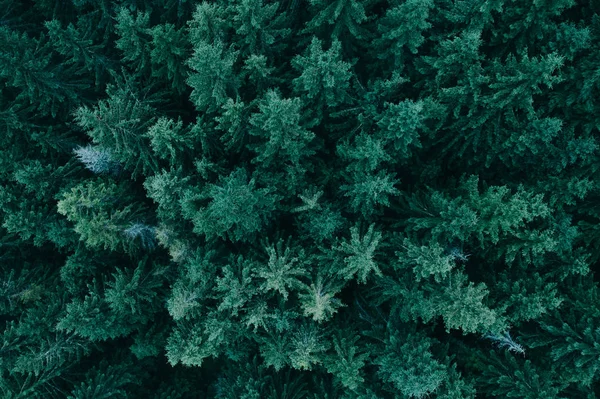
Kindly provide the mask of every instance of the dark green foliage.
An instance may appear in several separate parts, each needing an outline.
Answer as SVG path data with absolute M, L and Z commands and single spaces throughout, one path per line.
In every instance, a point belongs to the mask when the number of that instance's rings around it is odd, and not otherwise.
M 70 399 L 80 399 L 93 397 L 96 398 L 125 398 L 129 397 L 127 388 L 140 383 L 132 372 L 134 368 L 132 362 L 123 362 L 125 363 L 114 365 L 110 365 L 103 363 L 97 368 L 92 369 L 88 371 L 87 378 L 78 386 L 76 386 L 68 397 Z
M 268 3 L 261 0 L 239 0 L 232 3 L 231 10 L 233 17 L 230 21 L 236 34 L 236 44 L 242 49 L 242 53 L 250 55 L 271 54 L 281 51 L 285 46 L 285 39 L 292 30 L 286 27 L 286 17 L 285 13 L 277 13 L 280 6 L 278 3 Z
M 404 60 L 407 55 L 406 50 L 413 54 L 417 53 L 420 46 L 426 41 L 423 33 L 433 25 L 428 21 L 429 13 L 435 3 L 431 0 L 408 0 L 406 1 L 392 1 L 391 6 L 386 10 L 385 15 L 381 17 L 377 29 L 380 36 L 375 41 L 377 47 L 382 51 L 379 57 L 389 54 L 394 54 L 392 65 L 401 67 Z
M 117 185 L 114 181 L 106 180 L 89 180 L 73 187 L 62 195 L 56 210 L 74 224 L 74 231 L 80 235 L 80 240 L 84 241 L 90 247 L 101 247 L 116 250 L 120 244 L 124 244 L 125 232 L 135 220 L 143 215 L 143 205 L 129 202 L 133 199 L 127 193 L 126 184 Z M 122 204 L 119 210 L 113 208 L 114 204 Z
M 374 232 L 374 225 L 370 225 L 363 237 L 360 237 L 358 227 L 351 228 L 351 241 L 343 243 L 336 249 L 344 254 L 344 262 L 345 266 L 338 270 L 338 274 L 345 279 L 352 279 L 356 275 L 358 282 L 365 283 L 368 275 L 371 274 L 381 276 L 382 274 L 376 262 L 373 258 L 376 250 L 381 239 L 381 232 Z
M 62 102 L 72 104 L 78 100 L 79 94 L 86 89 L 87 84 L 77 82 L 77 76 L 67 74 L 62 65 L 50 63 L 53 57 L 47 38 L 43 35 L 38 39 L 32 39 L 25 33 L 18 33 L 3 25 L 0 29 L 0 41 L 2 45 L 2 54 L 0 58 L 0 78 L 3 82 L 3 92 L 20 102 L 40 108 L 40 112 L 48 112 L 55 117 Z
M 594 398 L 600 395 L 600 291 L 597 285 L 600 257 L 599 164 L 600 90 L 600 2 L 572 0 L 331 0 L 128 0 L 0 1 L 0 398 L 86 398 L 357 399 Z
M 172 24 L 166 24 L 153 27 L 149 32 L 152 38 L 150 55 L 150 59 L 153 67 L 152 76 L 166 81 L 170 81 L 173 89 L 182 92 L 186 90 L 185 80 L 187 76 L 184 62 L 190 52 L 188 43 L 183 29 L 178 29 Z
M 490 363 L 484 371 L 480 379 L 480 383 L 484 386 L 486 391 L 495 396 L 508 396 L 516 398 L 538 398 L 541 396 L 549 398 L 559 398 L 560 386 L 557 381 L 552 381 L 547 373 L 541 375 L 533 366 L 531 360 L 520 361 L 513 357 L 513 355 L 506 354 L 503 359 L 494 354 L 490 354 Z
M 320 0 L 311 0 L 309 1 L 313 14 L 311 20 L 307 23 L 305 31 L 310 32 L 317 32 L 326 35 L 330 35 L 337 38 L 342 39 L 349 35 L 358 40 L 368 38 L 368 32 L 361 26 L 367 19 L 365 9 L 370 6 L 370 2 L 364 2 L 353 0 L 339 0 L 331 2 Z
M 142 98 L 140 93 L 135 92 L 130 86 L 133 82 L 125 82 L 126 87 L 108 86 L 107 91 L 108 99 L 100 101 L 94 108 L 82 107 L 77 109 L 75 113 L 75 119 L 77 123 L 91 138 L 95 144 L 98 144 L 113 152 L 115 160 L 120 162 L 135 175 L 156 170 L 157 162 L 151 151 L 144 134 L 155 120 L 155 112 L 151 106 L 149 101 Z
M 424 397 L 436 391 L 443 382 L 446 376 L 444 366 L 434 359 L 430 351 L 430 341 L 412 334 L 401 338 L 396 332 L 392 332 L 385 346 L 384 353 L 375 360 L 375 364 L 379 365 L 378 373 L 384 381 L 391 383 L 396 389 L 406 396 L 419 398 Z
M 209 238 L 226 235 L 233 241 L 247 240 L 253 235 L 265 228 L 277 203 L 278 197 L 267 188 L 256 188 L 255 179 L 248 180 L 246 169 L 238 168 L 227 176 L 221 179 L 219 183 L 209 185 L 201 192 L 196 194 L 193 189 L 185 193 L 183 207 L 184 215 L 193 221 L 195 233 L 204 234 Z M 195 204 L 204 200 L 208 200 L 208 204 L 197 208 Z
M 361 353 L 358 345 L 356 345 L 359 338 L 356 336 L 349 338 L 333 336 L 333 346 L 336 352 L 324 361 L 328 372 L 334 375 L 337 381 L 343 386 L 353 391 L 357 390 L 360 385 L 365 381 L 361 374 L 361 370 L 369 358 L 369 353 Z
M 257 145 L 253 149 L 259 155 L 252 161 L 268 168 L 277 163 L 285 163 L 298 170 L 301 158 L 314 154 L 306 148 L 314 137 L 313 133 L 300 127 L 301 107 L 301 99 L 283 99 L 276 91 L 268 91 L 264 99 L 259 105 L 260 112 L 252 115 L 249 120 L 251 127 L 249 133 L 262 139 L 263 143 Z
M 45 26 L 48 32 L 51 43 L 59 54 L 66 58 L 63 62 L 67 65 L 79 65 L 84 67 L 86 71 L 95 73 L 95 84 L 98 88 L 105 83 L 106 75 L 110 69 L 117 65 L 107 55 L 102 53 L 102 46 L 95 44 L 92 39 L 93 32 L 90 30 L 83 31 L 70 23 L 66 28 L 57 20 L 46 21 Z
M 166 160 L 173 166 L 179 163 L 183 163 L 186 150 L 194 150 L 194 142 L 192 133 L 184 129 L 181 121 L 175 122 L 164 117 L 157 120 L 155 124 L 149 128 L 146 134 L 150 139 L 150 144 L 154 152 L 156 157 Z
M 193 55 L 187 62 L 192 71 L 187 81 L 188 85 L 193 89 L 190 96 L 190 99 L 199 111 L 208 112 L 214 111 L 225 103 L 228 97 L 233 97 L 236 93 L 239 85 L 238 80 L 234 73 L 233 66 L 238 56 L 238 52 L 226 47 L 221 41 L 215 41 L 213 44 L 205 41 L 194 42 L 194 51 Z
M 350 85 L 351 71 L 351 64 L 343 60 L 341 50 L 341 43 L 337 40 L 333 40 L 331 45 L 326 52 L 323 48 L 323 43 L 314 36 L 304 55 L 297 55 L 292 61 L 292 67 L 301 75 L 293 80 L 295 92 L 307 97 L 307 105 L 312 107 L 318 118 L 330 107 L 335 107 L 349 101 L 348 89 Z

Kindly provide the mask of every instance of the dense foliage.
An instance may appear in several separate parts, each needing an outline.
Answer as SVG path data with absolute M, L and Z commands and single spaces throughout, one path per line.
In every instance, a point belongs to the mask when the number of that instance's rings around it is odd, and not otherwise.
M 600 0 L 213 0 L 0 0 L 0 398 L 302 399 L 467 398 L 600 398 L 600 150 Z

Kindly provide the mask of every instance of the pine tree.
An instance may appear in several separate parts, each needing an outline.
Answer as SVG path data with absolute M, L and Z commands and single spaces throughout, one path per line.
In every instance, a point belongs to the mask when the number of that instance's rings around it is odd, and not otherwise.
M 351 240 L 348 242 L 342 242 L 337 250 L 345 254 L 344 260 L 345 266 L 339 269 L 338 274 L 345 279 L 352 279 L 356 274 L 359 282 L 365 283 L 368 275 L 372 273 L 381 276 L 381 271 L 374 259 L 375 252 L 382 236 L 381 232 L 374 232 L 374 225 L 370 225 L 365 235 L 361 238 L 359 232 L 359 228 L 355 226 L 351 230 Z
M 326 32 L 335 38 L 343 40 L 348 35 L 356 40 L 366 39 L 369 35 L 367 30 L 362 26 L 367 20 L 365 6 L 362 2 L 354 0 L 340 0 L 333 2 L 327 2 L 320 0 L 311 0 L 310 5 L 314 10 L 314 16 L 306 25 L 305 32 L 317 33 Z
M 436 282 L 441 282 L 446 278 L 455 266 L 455 256 L 451 254 L 445 254 L 444 248 L 435 242 L 428 246 L 425 245 L 419 246 L 413 243 L 408 239 L 405 238 L 403 242 L 403 251 L 395 253 L 399 259 L 399 264 L 407 268 L 411 268 L 414 273 L 416 281 L 420 281 L 428 278 L 432 275 Z
M 121 8 L 116 17 L 115 31 L 119 35 L 119 39 L 115 42 L 116 46 L 123 54 L 122 60 L 130 65 L 133 72 L 140 75 L 144 74 L 146 69 L 150 64 L 149 33 L 150 13 L 138 11 L 135 15 L 126 8 Z
M 163 170 L 153 176 L 149 176 L 144 183 L 144 188 L 146 189 L 147 195 L 150 198 L 157 204 L 157 208 L 156 212 L 159 219 L 165 223 L 176 220 L 181 213 L 181 207 L 179 202 L 182 198 L 185 186 L 189 182 L 190 177 L 184 177 L 181 168 L 177 169 Z
M 369 353 L 360 353 L 360 347 L 355 345 L 360 337 L 356 336 L 346 338 L 333 336 L 333 346 L 336 354 L 325 359 L 324 364 L 328 372 L 332 374 L 340 383 L 344 387 L 354 391 L 365 381 L 361 375 L 361 371 L 369 357 Z
M 386 103 L 386 109 L 378 123 L 378 125 L 382 130 L 384 138 L 384 143 L 390 142 L 396 155 L 407 159 L 411 154 L 410 147 L 422 148 L 419 139 L 419 131 L 425 118 L 424 104 L 422 101 L 416 102 L 407 100 L 397 104 Z
M 289 289 L 293 290 L 298 288 L 303 285 L 299 277 L 304 277 L 308 274 L 304 269 L 302 264 L 306 262 L 304 251 L 300 250 L 298 254 L 294 254 L 293 249 L 288 246 L 284 249 L 282 241 L 278 241 L 277 244 L 266 247 L 266 251 L 268 255 L 268 261 L 259 267 L 255 273 L 257 277 L 263 280 L 259 288 L 263 292 L 268 292 L 273 291 L 282 296 L 284 300 L 287 300 L 289 295 Z
M 192 44 L 205 42 L 210 43 L 220 40 L 224 40 L 227 32 L 227 25 L 225 20 L 226 16 L 225 14 L 226 10 L 222 5 L 213 3 L 204 2 L 197 4 L 191 20 L 187 22 L 189 30 L 189 39 Z
M 51 55 L 50 46 L 45 37 L 41 37 L 37 40 L 3 26 L 0 30 L 0 42 L 2 42 L 2 55 L 0 59 L 0 77 L 7 88 L 11 88 L 11 97 L 22 103 L 32 105 L 45 115 L 56 116 L 63 102 L 72 105 L 77 101 L 81 92 L 87 88 L 86 83 L 76 81 L 72 75 L 69 79 L 59 64 L 51 65 Z
M 256 233 L 266 227 L 279 198 L 266 188 L 256 188 L 256 182 L 252 179 L 248 180 L 247 172 L 243 168 L 239 168 L 223 179 L 217 184 L 212 184 L 206 187 L 201 193 L 187 192 L 184 197 L 184 215 L 194 222 L 194 231 L 199 234 L 205 234 L 207 238 L 227 236 L 231 241 L 247 241 Z M 198 208 L 194 205 L 195 201 L 209 199 L 207 206 Z
M 327 107 L 334 107 L 349 102 L 349 83 L 351 75 L 351 64 L 343 60 L 341 49 L 341 43 L 335 39 L 328 50 L 324 51 L 322 42 L 314 36 L 304 55 L 297 55 L 292 61 L 293 68 L 301 74 L 293 80 L 295 92 L 307 96 L 309 103 L 314 104 L 316 116 L 319 120 Z
M 183 29 L 177 30 L 173 23 L 155 26 L 147 31 L 151 37 L 150 48 L 150 61 L 152 65 L 152 76 L 163 80 L 171 82 L 171 87 L 179 93 L 183 93 L 187 89 L 186 80 L 188 76 L 188 72 L 185 68 L 185 61 L 191 52 L 185 35 Z
M 190 132 L 185 130 L 181 121 L 173 122 L 175 121 L 165 118 L 159 118 L 154 125 L 149 128 L 146 134 L 150 139 L 151 145 L 154 152 L 157 157 L 163 159 L 168 160 L 171 166 L 173 166 L 183 161 L 186 152 L 194 149 L 194 141 Z
M 239 85 L 238 79 L 233 70 L 233 66 L 236 61 L 239 53 L 228 47 L 221 41 L 210 43 L 203 41 L 199 41 L 194 44 L 193 56 L 186 63 L 193 71 L 189 76 L 187 80 L 188 85 L 193 89 L 190 98 L 199 111 L 213 112 L 227 101 L 228 98 L 235 97 L 237 93 Z
M 156 170 L 157 162 L 148 145 L 143 134 L 155 121 L 154 111 L 149 102 L 144 100 L 132 87 L 133 83 L 128 81 L 118 86 L 111 85 L 107 87 L 108 100 L 100 100 L 94 108 L 84 107 L 78 108 L 75 114 L 76 123 L 92 138 L 94 143 L 99 145 L 110 151 L 113 155 L 115 160 L 121 162 L 126 170 L 130 170 L 134 176 L 138 174 Z
M 430 11 L 433 7 L 433 1 L 429 0 L 411 0 L 404 2 L 396 1 L 392 3 L 390 8 L 386 10 L 385 16 L 379 21 L 378 30 L 381 36 L 374 43 L 381 52 L 379 57 L 384 59 L 390 55 L 394 55 L 390 58 L 392 67 L 402 67 L 405 59 L 407 58 L 405 47 L 411 54 L 416 54 L 420 46 L 424 43 L 425 39 L 423 33 L 433 26 L 428 20 Z
M 56 51 L 66 58 L 65 63 L 84 66 L 87 71 L 94 73 L 95 81 L 95 86 L 99 88 L 103 86 L 107 78 L 108 71 L 115 67 L 115 62 L 106 55 L 102 53 L 103 46 L 98 44 L 94 44 L 92 30 L 86 30 L 79 24 L 76 26 L 70 23 L 65 29 L 62 25 L 60 21 L 56 20 L 46 21 L 45 26 L 48 31 L 49 38 Z
M 266 4 L 261 0 L 240 0 L 233 7 L 233 27 L 239 38 L 237 41 L 242 49 L 242 55 L 268 55 L 280 52 L 286 47 L 285 39 L 290 33 L 290 29 L 285 27 L 286 17 L 285 13 L 278 13 L 279 3 Z
M 88 371 L 87 375 L 87 379 L 74 389 L 68 397 L 70 399 L 82 399 L 88 397 L 103 397 L 126 398 L 128 395 L 126 388 L 140 383 L 132 372 L 133 368 L 131 362 L 124 362 L 120 364 L 110 364 L 107 362 L 103 362 L 96 368 Z
M 142 204 L 133 202 L 131 196 L 127 196 L 127 188 L 125 184 L 117 185 L 114 181 L 106 180 L 89 180 L 74 187 L 69 191 L 62 193 L 57 209 L 59 213 L 65 216 L 67 220 L 74 223 L 74 231 L 80 235 L 80 240 L 85 242 L 89 246 L 93 248 L 101 247 L 116 250 L 120 245 L 124 245 L 124 231 L 130 227 L 131 223 L 142 217 L 145 210 Z M 118 210 L 112 208 L 115 203 L 121 204 Z
M 373 173 L 362 173 L 358 172 L 354 173 L 348 177 L 348 183 L 339 187 L 344 193 L 345 196 L 350 198 L 350 206 L 353 212 L 361 214 L 365 219 L 369 219 L 374 215 L 380 215 L 383 208 L 390 205 L 390 197 L 399 195 L 399 190 L 395 187 L 400 181 L 395 179 L 395 175 L 388 173 L 381 169 L 377 174 Z
M 557 381 L 553 381 L 548 373 L 540 374 L 534 367 L 531 361 L 519 362 L 511 355 L 505 354 L 504 359 L 492 354 L 490 361 L 480 379 L 480 382 L 491 395 L 509 395 L 516 398 L 534 398 L 540 395 L 550 398 L 558 398 L 561 387 Z
M 284 99 L 275 91 L 268 91 L 259 105 L 260 112 L 252 114 L 249 120 L 250 125 L 249 134 L 259 138 L 260 142 L 247 146 L 258 154 L 251 162 L 259 164 L 264 168 L 270 169 L 278 165 L 285 170 L 285 175 L 291 175 L 289 179 L 298 179 L 306 170 L 306 159 L 315 153 L 310 147 L 315 135 L 300 125 L 301 111 L 301 102 L 299 98 L 289 99 Z
M 304 316 L 311 317 L 315 322 L 320 322 L 328 320 L 337 312 L 339 307 L 343 306 L 342 302 L 334 296 L 339 292 L 339 286 L 333 282 L 326 282 L 322 276 L 318 276 L 310 285 L 306 285 L 303 291 L 299 295 L 299 297 Z
M 328 344 L 323 342 L 323 338 L 318 328 L 315 324 L 307 323 L 303 323 L 295 330 L 290 344 L 291 348 L 291 352 L 289 356 L 291 367 L 300 370 L 311 370 L 314 364 L 321 364 L 323 354 L 328 348 Z
M 446 369 L 432 355 L 430 351 L 431 341 L 417 335 L 410 335 L 403 339 L 393 332 L 385 342 L 385 352 L 374 361 L 379 367 L 378 374 L 386 381 L 390 382 L 395 388 L 408 397 L 421 398 L 433 393 L 440 387 L 446 376 Z
M 76 156 L 85 166 L 88 169 L 94 173 L 101 174 L 118 174 L 120 170 L 120 164 L 113 159 L 113 157 L 109 151 L 97 146 L 89 145 L 85 147 L 80 147 L 74 150 Z

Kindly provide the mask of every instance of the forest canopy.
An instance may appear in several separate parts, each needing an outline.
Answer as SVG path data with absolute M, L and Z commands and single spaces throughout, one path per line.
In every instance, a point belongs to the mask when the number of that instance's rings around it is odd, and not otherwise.
M 0 398 L 308 399 L 513 398 L 531 399 L 600 398 L 600 0 L 0 0 Z

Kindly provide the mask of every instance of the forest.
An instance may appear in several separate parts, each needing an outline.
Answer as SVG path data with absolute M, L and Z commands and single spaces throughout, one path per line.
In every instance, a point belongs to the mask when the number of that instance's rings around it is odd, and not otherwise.
M 600 0 L 0 0 L 0 399 L 419 399 L 591 399 L 600 397 Z

